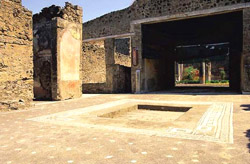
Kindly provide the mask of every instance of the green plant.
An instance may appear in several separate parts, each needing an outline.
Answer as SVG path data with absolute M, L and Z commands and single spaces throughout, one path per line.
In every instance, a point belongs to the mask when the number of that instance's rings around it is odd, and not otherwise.
M 223 68 L 221 69 L 220 70 L 220 74 L 221 80 L 225 80 L 226 76 L 226 73 Z
M 183 80 L 176 83 L 179 84 L 199 84 L 201 82 L 198 80 L 199 81 L 195 80 Z
M 221 80 L 221 83 L 229 83 L 229 80 Z
M 209 82 L 214 83 L 220 83 L 220 81 L 218 80 L 212 80 Z
M 193 81 L 196 75 L 198 70 L 194 68 L 192 67 L 194 66 L 190 66 L 184 69 L 184 75 L 183 80 L 186 80 Z

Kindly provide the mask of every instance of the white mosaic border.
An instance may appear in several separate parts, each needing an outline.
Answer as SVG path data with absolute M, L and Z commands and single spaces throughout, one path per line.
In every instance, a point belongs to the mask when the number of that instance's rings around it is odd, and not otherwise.
M 28 120 L 68 126 L 74 126 L 88 128 L 102 129 L 109 130 L 126 133 L 130 133 L 141 134 L 145 135 L 166 137 L 186 139 L 195 140 L 203 140 L 213 142 L 229 143 L 233 143 L 233 103 L 213 102 L 201 102 L 179 101 L 164 101 L 148 100 L 128 99 L 123 100 L 114 101 L 98 105 L 62 112 L 44 116 L 28 119 Z M 80 115 L 113 107 L 127 104 L 129 103 L 155 103 L 183 105 L 210 105 L 209 107 L 198 123 L 198 124 L 194 131 L 190 129 L 166 128 L 166 131 L 161 131 L 141 129 L 129 128 L 125 128 L 116 126 L 98 125 L 89 124 L 74 122 L 72 122 L 74 116 Z M 207 136 L 206 132 L 213 133 Z

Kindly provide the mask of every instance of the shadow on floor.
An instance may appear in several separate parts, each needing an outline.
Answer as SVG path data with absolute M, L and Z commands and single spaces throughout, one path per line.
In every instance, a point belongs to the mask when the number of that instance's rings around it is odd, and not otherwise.
M 249 154 L 250 152 L 250 129 L 246 131 L 246 136 L 249 140 L 249 142 L 247 146 L 248 150 L 249 148 Z
M 250 111 L 250 104 L 245 104 L 241 105 L 242 109 L 246 111 Z

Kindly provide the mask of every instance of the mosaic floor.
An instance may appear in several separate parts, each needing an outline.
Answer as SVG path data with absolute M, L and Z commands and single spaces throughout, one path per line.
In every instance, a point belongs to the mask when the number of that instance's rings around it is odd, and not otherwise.
M 167 93 L 153 94 L 148 94 L 130 95 L 132 94 L 84 95 L 79 99 L 57 102 L 35 102 L 32 108 L 25 110 L 5 112 L 0 112 L 0 164 L 65 164 L 69 163 L 84 164 L 127 164 L 131 163 L 144 164 L 192 164 L 196 163 L 207 164 L 249 164 L 250 158 L 250 126 L 249 122 L 250 114 L 250 95 L 242 95 L 226 93 L 217 94 L 213 93 L 206 94 L 202 93 L 190 93 L 186 94 L 174 93 Z M 176 109 L 182 111 L 177 113 Z M 176 110 L 171 111 L 172 107 Z M 188 108 L 185 112 L 184 108 Z
M 29 119 L 28 120 L 53 124 L 98 129 L 103 129 L 125 133 L 138 134 L 144 135 L 166 137 L 196 140 L 201 140 L 213 142 L 229 143 L 233 143 L 233 103 L 223 102 L 214 102 L 170 101 L 142 100 L 138 99 L 125 99 L 91 106 L 57 113 Z M 161 127 L 154 126 L 150 129 L 150 120 L 148 123 L 146 128 L 142 126 L 141 127 L 131 126 L 125 121 L 126 117 L 116 118 L 117 119 L 98 117 L 98 113 L 109 110 L 113 111 L 124 106 L 130 105 L 133 104 L 152 104 L 189 106 L 193 108 L 182 116 L 179 116 L 172 122 L 160 125 Z M 129 124 L 137 124 L 135 122 L 131 123 Z M 135 119 L 132 121 L 139 121 Z

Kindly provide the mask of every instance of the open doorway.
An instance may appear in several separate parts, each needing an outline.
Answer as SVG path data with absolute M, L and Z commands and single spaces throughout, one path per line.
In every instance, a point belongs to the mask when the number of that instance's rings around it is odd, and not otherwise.
M 242 11 L 227 13 L 216 15 L 187 19 L 142 25 L 142 50 L 143 64 L 144 62 L 142 89 L 147 92 L 156 91 L 165 91 L 182 88 L 195 89 L 217 90 L 240 91 L 241 83 L 241 65 L 242 43 L 243 32 Z M 183 78 L 186 75 L 184 70 L 193 72 L 193 77 L 188 79 Z M 186 83 L 192 83 L 187 85 Z
M 214 43 L 216 44 L 196 45 L 185 45 L 177 46 L 176 49 L 175 73 L 175 87 L 210 87 L 217 88 L 215 87 L 230 88 L 230 71 L 229 67 L 230 59 L 230 47 L 229 43 Z

